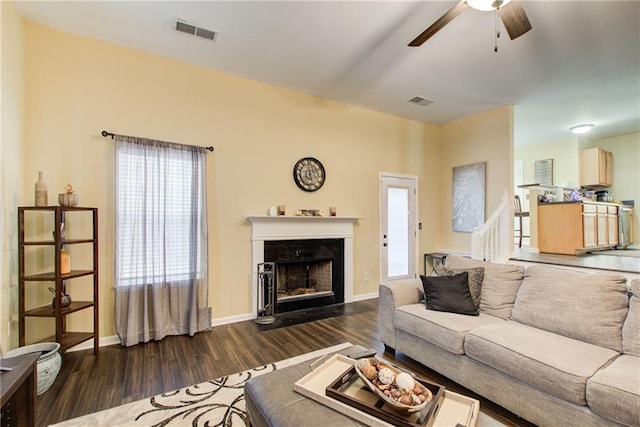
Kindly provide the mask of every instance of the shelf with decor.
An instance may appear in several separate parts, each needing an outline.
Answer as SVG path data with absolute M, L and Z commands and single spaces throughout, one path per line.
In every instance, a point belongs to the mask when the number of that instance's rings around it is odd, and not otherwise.
M 27 318 L 53 318 L 55 323 L 54 335 L 41 340 L 58 342 L 63 353 L 70 348 L 89 340 L 93 339 L 94 354 L 98 354 L 99 345 L 98 324 L 98 212 L 98 208 L 56 206 L 34 207 L 18 207 L 18 247 L 19 269 L 19 342 L 21 346 L 26 344 Z M 91 293 L 92 297 L 86 300 L 66 301 L 67 281 L 90 276 L 92 285 L 90 291 L 81 292 L 85 294 Z M 92 308 L 93 314 L 93 327 L 91 331 L 67 331 L 66 316 Z M 75 214 L 91 216 L 80 221 L 90 223 L 90 235 L 79 238 L 66 238 L 65 227 L 70 216 L 76 219 Z M 35 284 L 51 282 L 54 286 L 49 288 L 54 294 L 52 303 L 41 305 L 28 300 L 27 296 L 38 292 L 27 292 L 27 286 L 43 286 Z M 84 257 L 82 269 L 70 269 L 70 253 L 72 247 L 80 248 L 91 244 L 90 262 Z M 42 239 L 42 230 L 38 230 L 44 223 L 53 223 L 52 239 Z M 34 259 L 44 260 L 44 268 L 38 268 L 35 264 Z M 26 256 L 26 247 L 34 252 L 34 256 Z M 25 219 L 28 213 L 42 216 L 34 218 Z M 27 272 L 27 268 L 46 271 Z M 53 247 L 53 255 L 47 249 Z M 73 286 L 85 286 L 86 282 Z M 53 215 L 52 222 L 49 216 Z

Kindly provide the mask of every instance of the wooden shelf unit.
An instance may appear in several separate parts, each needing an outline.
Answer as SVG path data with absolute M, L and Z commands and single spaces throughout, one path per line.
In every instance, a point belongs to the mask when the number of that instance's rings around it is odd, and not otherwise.
M 99 348 L 98 317 L 98 297 L 99 293 L 98 272 L 98 209 L 87 207 L 72 207 L 50 206 L 46 207 L 18 207 L 18 247 L 19 269 L 19 345 L 26 345 L 26 324 L 25 319 L 30 317 L 51 318 L 55 319 L 55 335 L 40 341 L 43 342 L 58 342 L 61 346 L 60 350 L 64 353 L 70 348 L 89 340 L 94 339 L 93 346 L 94 354 L 98 355 Z M 27 233 L 25 222 L 25 212 L 35 211 L 54 214 L 54 232 L 51 240 L 28 240 L 24 237 Z M 92 248 L 92 265 L 90 269 L 71 270 L 68 274 L 61 274 L 61 252 L 66 246 L 91 244 Z M 56 303 L 54 308 L 51 304 L 26 310 L 25 288 L 29 282 L 54 282 L 56 291 Z M 84 212 L 91 215 L 92 233 L 91 238 L 66 239 L 60 234 L 61 224 L 66 223 L 66 214 L 70 212 Z M 54 251 L 52 271 L 26 275 L 25 247 L 53 247 Z M 89 301 L 72 301 L 68 307 L 61 307 L 61 296 L 68 280 L 92 275 L 92 290 L 93 298 Z M 86 309 L 93 309 L 93 331 L 87 332 L 66 331 L 66 316 Z

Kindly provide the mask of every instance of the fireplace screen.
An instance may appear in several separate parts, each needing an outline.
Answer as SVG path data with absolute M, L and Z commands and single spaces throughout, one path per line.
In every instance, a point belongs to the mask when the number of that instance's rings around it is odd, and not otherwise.
M 281 263 L 277 264 L 277 298 L 279 302 L 285 299 L 304 298 L 321 296 L 333 294 L 332 287 L 332 260 L 325 261 L 312 261 L 285 263 Z

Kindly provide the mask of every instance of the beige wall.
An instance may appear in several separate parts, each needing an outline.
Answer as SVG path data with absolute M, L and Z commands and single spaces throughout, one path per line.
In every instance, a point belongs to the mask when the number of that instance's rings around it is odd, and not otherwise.
M 0 4 L 1 73 L 0 78 L 1 109 L 0 114 L 0 156 L 2 163 L 0 175 L 0 193 L 2 213 L 0 223 L 0 349 L 5 351 L 16 346 L 18 342 L 17 308 L 18 304 L 17 283 L 17 206 L 24 203 L 23 190 L 23 150 L 25 138 L 24 128 L 25 124 L 25 62 L 24 58 L 25 50 L 24 26 L 19 14 L 12 3 L 3 1 Z M 11 331 L 9 336 L 9 322 L 11 322 Z
M 441 157 L 439 161 L 441 169 L 440 194 L 438 201 L 441 235 L 439 240 L 440 248 L 470 254 L 471 233 L 452 232 L 452 175 L 453 167 L 486 161 L 485 218 L 489 217 L 500 203 L 504 192 L 513 193 L 513 146 L 512 139 L 513 107 L 507 106 L 442 126 L 441 143 Z
M 470 235 L 457 236 L 451 231 L 451 167 L 487 160 L 487 216 L 499 202 L 503 191 L 511 188 L 511 106 L 438 128 L 184 63 L 72 35 L 25 22 L 25 47 L 18 50 L 26 56 L 25 80 L 26 94 L 22 101 L 3 98 L 3 103 L 18 107 L 26 101 L 26 134 L 14 148 L 26 157 L 17 185 L 22 203 L 32 204 L 33 183 L 40 169 L 45 173 L 51 205 L 66 183 L 73 183 L 83 206 L 97 206 L 100 212 L 100 337 L 113 336 L 113 262 L 114 206 L 113 143 L 99 135 L 101 130 L 204 146 L 215 145 L 215 152 L 207 155 L 208 181 L 210 260 L 210 302 L 215 320 L 241 318 L 251 313 L 250 227 L 246 216 L 265 214 L 269 206 L 285 204 L 289 213 L 301 208 L 317 208 L 326 212 L 329 206 L 337 206 L 338 215 L 363 217 L 355 226 L 354 253 L 354 291 L 356 298 L 375 295 L 379 281 L 378 198 L 380 171 L 418 176 L 420 217 L 423 227 L 419 237 L 419 255 L 442 248 L 470 252 Z M 328 176 L 325 186 L 316 193 L 304 193 L 295 186 L 291 174 L 293 164 L 302 156 L 315 156 L 323 162 Z M 80 329 L 90 320 L 90 312 L 74 314 L 69 320 L 69 329 Z M 44 288 L 29 295 L 41 304 L 50 303 L 50 296 Z M 38 323 L 31 340 L 50 335 L 52 330 Z M 78 232 L 86 231 L 86 224 L 68 220 L 68 226 Z M 72 262 L 82 263 L 88 254 L 72 251 Z M 72 292 L 82 297 L 84 285 L 80 282 Z M 45 221 L 39 231 L 46 234 L 52 225 Z M 37 268 L 46 268 L 46 257 L 38 260 Z M 17 312 L 17 303 L 11 303 L 11 312 Z M 9 210 L 14 219 L 16 202 Z
M 100 211 L 100 230 L 101 336 L 109 336 L 115 333 L 113 325 L 113 142 L 98 135 L 103 130 L 198 145 L 215 145 L 215 152 L 208 155 L 210 266 L 210 301 L 215 319 L 244 315 L 251 312 L 250 228 L 246 216 L 265 214 L 270 205 L 286 204 L 289 212 L 301 208 L 319 208 L 326 212 L 329 206 L 337 206 L 338 214 L 363 217 L 355 227 L 354 289 L 356 296 L 374 294 L 379 283 L 378 238 L 378 175 L 380 171 L 415 175 L 419 177 L 419 186 L 428 187 L 439 175 L 434 169 L 423 172 L 425 139 L 439 130 L 420 123 L 355 107 L 136 51 L 78 37 L 32 24 L 27 24 L 27 133 L 25 177 L 34 177 L 39 169 L 48 177 L 50 198 L 70 182 L 76 188 L 82 205 L 99 207 Z M 295 185 L 290 174 L 295 161 L 304 156 L 315 156 L 323 162 L 328 176 L 325 186 L 316 193 L 303 193 Z M 23 193 L 33 192 L 31 181 L 23 186 Z
M 540 160 L 549 159 L 553 159 L 553 185 L 578 185 L 579 181 L 579 158 L 578 137 L 568 137 L 563 139 L 546 142 L 515 146 L 514 151 L 514 160 L 523 160 L 523 183 L 528 184 L 535 183 L 535 161 Z M 524 211 L 529 209 L 528 200 L 523 201 Z

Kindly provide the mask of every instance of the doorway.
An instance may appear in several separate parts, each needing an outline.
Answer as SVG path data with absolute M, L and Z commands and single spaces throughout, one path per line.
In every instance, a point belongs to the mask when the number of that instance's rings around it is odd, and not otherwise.
M 396 280 L 417 277 L 417 180 L 416 176 L 410 176 L 382 173 L 380 177 L 380 237 L 381 269 L 381 282 L 385 283 Z

